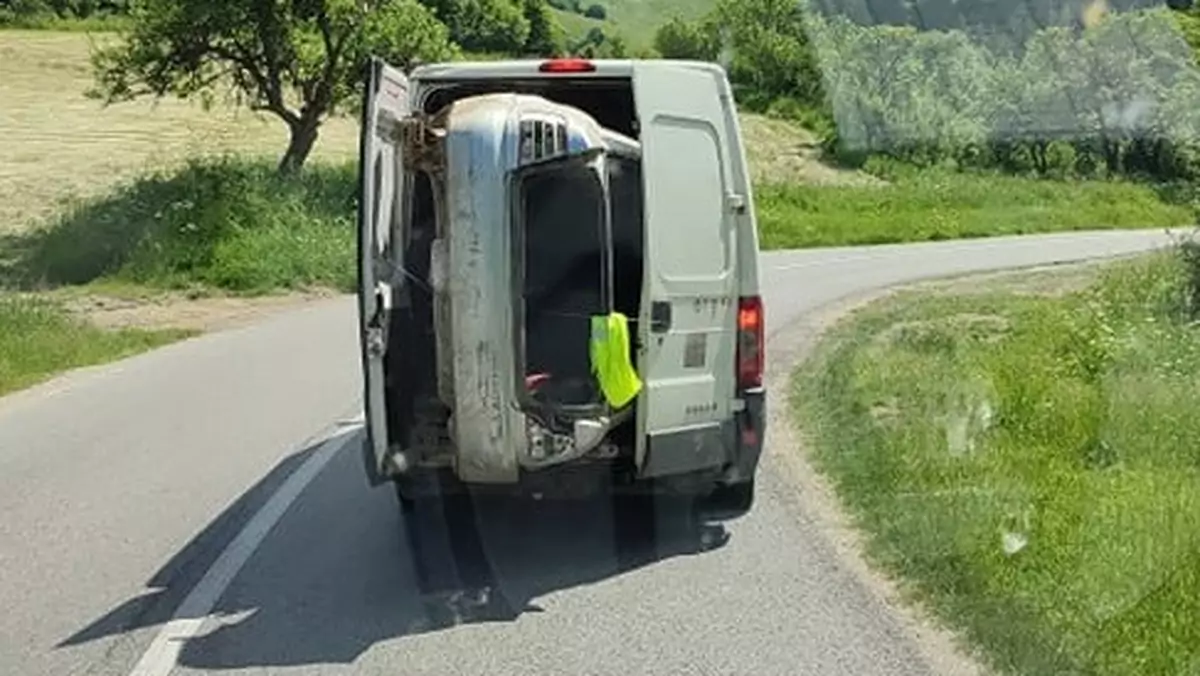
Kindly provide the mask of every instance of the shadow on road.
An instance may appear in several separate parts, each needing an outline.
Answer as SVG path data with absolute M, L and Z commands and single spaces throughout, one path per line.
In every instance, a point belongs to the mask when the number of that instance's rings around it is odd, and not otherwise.
M 436 632 L 461 624 L 513 622 L 526 613 L 542 612 L 537 599 L 561 590 L 604 580 L 666 559 L 716 549 L 729 541 L 724 527 L 696 520 L 690 506 L 679 501 L 648 498 L 535 503 L 509 500 L 469 501 L 402 517 L 390 488 L 366 489 L 357 455 L 344 449 L 313 482 L 266 539 L 213 610 L 217 618 L 181 651 L 180 664 L 202 670 L 352 662 L 377 642 Z M 165 621 L 194 582 L 212 560 L 280 480 L 266 478 L 171 561 L 150 583 L 167 589 L 130 601 L 65 641 L 70 644 Z M 287 459 L 272 475 L 285 475 L 312 450 Z
M 128 600 L 59 643 L 56 647 L 67 647 L 165 622 L 170 619 L 178 605 L 243 526 L 262 506 L 279 487 L 321 444 L 315 444 L 286 458 L 230 505 L 180 550 L 147 581 L 145 593 Z

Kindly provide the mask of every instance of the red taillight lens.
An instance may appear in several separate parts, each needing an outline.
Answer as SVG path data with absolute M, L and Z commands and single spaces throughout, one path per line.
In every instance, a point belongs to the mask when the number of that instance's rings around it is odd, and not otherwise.
M 575 58 L 565 58 L 561 59 L 554 59 L 543 62 L 539 67 L 540 71 L 546 73 L 570 73 L 591 72 L 595 72 L 595 66 L 590 60 Z
M 765 337 L 763 304 L 760 296 L 739 298 L 737 321 L 737 368 L 738 388 L 744 390 L 762 386 L 764 366 L 764 347 Z

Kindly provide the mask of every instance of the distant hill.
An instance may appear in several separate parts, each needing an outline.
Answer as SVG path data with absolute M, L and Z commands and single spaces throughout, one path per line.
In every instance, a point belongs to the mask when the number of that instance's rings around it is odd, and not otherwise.
M 569 37 L 578 39 L 595 27 L 599 27 L 610 35 L 620 35 L 631 48 L 648 47 L 652 45 L 654 34 L 658 27 L 675 16 L 690 20 L 698 18 L 715 6 L 715 0 L 585 0 L 582 5 L 599 4 L 605 8 L 608 17 L 603 21 L 593 20 L 568 11 L 554 10 Z

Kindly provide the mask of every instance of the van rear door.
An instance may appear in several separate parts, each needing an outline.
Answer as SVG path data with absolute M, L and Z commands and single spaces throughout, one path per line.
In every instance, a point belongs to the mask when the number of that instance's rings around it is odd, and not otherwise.
M 745 196 L 733 195 L 726 106 L 733 105 L 722 70 L 707 65 L 649 61 L 634 63 L 634 89 L 643 152 L 644 210 L 644 288 L 638 327 L 640 372 L 645 384 L 639 400 L 637 463 L 643 477 L 672 474 L 721 465 L 727 458 L 735 371 L 734 328 L 737 310 L 736 245 L 733 209 L 741 208 Z
M 384 362 L 388 346 L 389 315 L 392 303 L 391 272 L 395 267 L 391 238 L 402 192 L 398 189 L 402 158 L 398 125 L 409 112 L 409 81 L 404 74 L 378 59 L 372 59 L 369 69 L 360 140 L 360 180 L 358 263 L 361 353 L 363 365 L 366 441 L 363 450 L 368 479 L 373 486 L 387 481 L 389 447 Z

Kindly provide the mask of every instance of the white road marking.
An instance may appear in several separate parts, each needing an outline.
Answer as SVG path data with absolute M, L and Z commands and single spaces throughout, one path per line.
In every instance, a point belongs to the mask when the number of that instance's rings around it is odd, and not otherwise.
M 213 607 L 240 570 L 294 501 L 332 458 L 353 439 L 354 431 L 341 431 L 328 438 L 279 488 L 242 528 L 183 601 L 172 617 L 160 630 L 131 672 L 129 676 L 168 676 L 177 664 L 178 657 L 185 643 L 198 634 L 209 617 Z

